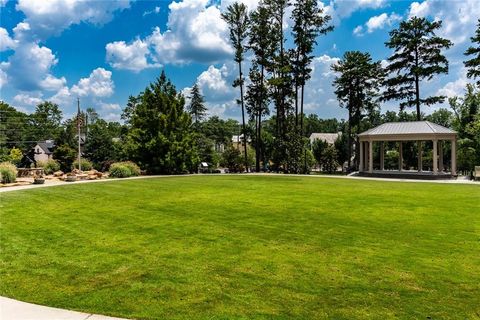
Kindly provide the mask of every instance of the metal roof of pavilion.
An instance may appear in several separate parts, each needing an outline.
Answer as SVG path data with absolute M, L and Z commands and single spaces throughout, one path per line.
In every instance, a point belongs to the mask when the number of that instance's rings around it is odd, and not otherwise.
M 416 121 L 414 122 L 397 122 L 385 123 L 381 125 L 371 129 L 359 134 L 360 137 L 385 136 L 412 135 L 455 135 L 456 131 L 450 129 L 428 121 Z

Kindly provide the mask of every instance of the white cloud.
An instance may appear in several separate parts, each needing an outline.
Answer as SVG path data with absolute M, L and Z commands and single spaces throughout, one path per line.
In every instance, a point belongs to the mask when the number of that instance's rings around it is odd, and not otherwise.
M 0 52 L 11 49 L 13 49 L 16 47 L 17 41 L 13 40 L 15 39 L 10 38 L 8 31 L 4 28 L 0 27 Z
M 304 109 L 305 113 L 314 113 L 324 118 L 339 117 L 345 118 L 346 114 L 345 110 L 340 109 L 337 99 L 334 93 L 334 89 L 332 85 L 334 79 L 336 75 L 334 71 L 331 70 L 331 66 L 339 61 L 340 59 L 336 57 L 331 57 L 327 55 L 323 55 L 314 58 L 311 65 L 312 71 L 311 78 L 307 83 L 305 90 L 305 98 Z
M 58 81 L 64 81 L 64 79 L 57 79 L 50 74 L 51 67 L 57 64 L 58 60 L 49 47 L 41 46 L 34 42 L 19 42 L 13 55 L 8 58 L 8 63 L 0 65 L 0 68 L 7 73 L 13 87 L 22 91 L 33 91 L 41 89 L 51 89 L 55 79 Z
M 378 29 L 382 29 L 387 26 L 391 26 L 394 22 L 401 21 L 402 17 L 394 13 L 392 13 L 389 15 L 385 13 L 380 14 L 382 15 L 372 17 L 368 20 L 366 24 L 367 30 L 368 33 L 372 33 L 374 31 Z
M 330 14 L 338 19 L 346 18 L 350 16 L 354 12 L 359 10 L 370 9 L 378 9 L 386 6 L 386 0 L 358 0 L 354 1 L 350 0 L 331 0 L 329 4 L 328 9 L 329 14 Z
M 79 80 L 78 84 L 74 85 L 71 89 L 71 93 L 75 94 L 81 97 L 83 96 L 98 97 L 107 97 L 111 96 L 114 92 L 114 84 L 111 78 L 112 72 L 104 69 L 105 68 L 97 68 L 91 72 L 88 78 L 83 78 Z
M 121 110 L 121 108 L 119 104 L 113 103 L 108 103 L 100 102 L 99 104 L 101 108 L 101 110 L 106 111 L 117 111 Z
M 403 20 L 401 16 L 393 12 L 390 15 L 386 13 L 379 14 L 381 15 L 371 17 L 365 24 L 365 26 L 358 26 L 353 30 L 353 34 L 359 36 L 363 36 L 366 30 L 367 33 L 371 33 L 377 30 L 383 29 L 386 27 L 390 27 L 396 22 Z
M 21 93 L 14 96 L 13 100 L 17 103 L 22 104 L 20 105 L 35 106 L 37 105 L 43 101 L 42 96 L 42 94 L 38 92 L 34 93 Z
M 149 63 L 146 56 L 149 54 L 148 43 L 138 39 L 130 44 L 127 44 L 123 41 L 119 41 L 106 44 L 106 50 L 107 62 L 109 62 L 111 66 L 117 69 L 123 69 L 137 72 L 147 68 L 156 67 L 160 67 L 161 64 Z
M 0 70 L 0 89 L 7 83 L 8 79 L 7 75 L 1 68 Z
M 34 33 L 41 38 L 45 38 L 51 35 L 57 35 L 70 26 L 82 22 L 86 22 L 99 25 L 103 24 L 111 20 L 115 11 L 128 8 L 130 5 L 130 0 L 102 1 L 67 0 L 50 0 L 46 1 L 30 0 L 18 0 L 16 9 L 23 12 L 26 16 L 26 20 L 31 26 Z
M 210 5 L 209 0 L 185 0 L 170 3 L 167 29 L 163 33 L 158 26 L 153 31 L 146 39 L 138 39 L 129 45 L 122 41 L 107 44 L 107 59 L 112 67 L 139 71 L 152 65 L 167 64 L 184 64 L 192 62 L 211 63 L 221 61 L 230 56 L 233 52 L 228 39 L 228 30 L 227 25 L 221 17 L 221 10 L 215 5 Z M 135 54 L 131 53 L 137 46 L 141 50 Z
M 437 95 L 440 95 L 448 97 L 460 96 L 464 94 L 466 86 L 469 82 L 466 76 L 467 70 L 463 67 L 459 70 L 458 74 L 458 78 L 445 84 L 444 86 L 437 91 Z
M 363 28 L 360 24 L 359 27 L 358 25 L 355 29 L 354 27 L 353 34 L 358 36 L 362 36 L 364 35 Z
M 157 6 L 157 8 L 156 6 L 153 10 L 149 11 L 145 11 L 143 14 L 143 16 L 149 15 L 152 14 L 156 14 L 160 13 L 160 10 L 161 8 Z
M 426 0 L 420 3 L 416 1 L 410 5 L 410 9 L 409 16 L 431 17 L 437 20 L 442 20 L 443 24 L 442 28 L 439 32 L 439 35 L 447 38 L 457 44 L 467 41 L 474 33 L 477 21 L 480 16 L 480 6 L 478 0 L 448 1 L 430 0 Z
M 52 74 L 47 74 L 47 75 L 44 79 L 40 81 L 40 87 L 43 89 L 50 91 L 57 91 L 64 87 L 66 83 L 66 81 L 65 77 L 59 78 L 57 78 L 51 75 Z

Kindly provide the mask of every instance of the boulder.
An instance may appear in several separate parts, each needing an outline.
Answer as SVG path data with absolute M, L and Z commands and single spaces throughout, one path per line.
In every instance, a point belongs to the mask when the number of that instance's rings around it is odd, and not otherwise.
M 61 171 L 57 171 L 53 173 L 53 176 L 56 177 L 62 177 L 64 174 L 65 173 Z

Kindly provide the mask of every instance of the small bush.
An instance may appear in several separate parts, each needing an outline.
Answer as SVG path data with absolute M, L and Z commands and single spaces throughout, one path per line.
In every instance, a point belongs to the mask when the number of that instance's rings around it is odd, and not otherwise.
M 44 162 L 38 162 L 37 165 L 38 167 L 42 167 L 44 170 L 45 174 L 49 175 L 54 173 L 55 172 L 60 170 L 60 163 L 55 160 L 51 159 Z
M 93 166 L 93 164 L 89 161 L 86 159 L 81 159 L 81 170 L 83 171 L 87 171 L 92 170 Z M 74 169 L 78 169 L 78 160 L 75 160 L 72 165 L 72 170 Z
M 1 183 L 5 184 L 8 183 L 12 183 L 16 181 L 17 171 L 17 170 L 16 166 L 9 162 L 4 162 L 0 163 L 0 179 Z
M 118 162 L 111 164 L 109 171 L 111 177 L 119 178 L 123 178 L 140 175 L 140 168 L 134 163 L 130 161 L 125 161 L 127 162 Z

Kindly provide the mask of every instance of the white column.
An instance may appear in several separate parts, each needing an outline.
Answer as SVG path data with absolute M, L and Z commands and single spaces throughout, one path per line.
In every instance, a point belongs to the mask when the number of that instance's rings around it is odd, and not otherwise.
M 442 172 L 443 172 L 444 168 L 443 157 L 443 141 L 439 141 L 439 171 Z
M 418 170 L 420 173 L 423 169 L 423 157 L 422 152 L 423 154 L 422 145 L 422 141 L 417 141 L 418 155 Z
M 437 144 L 437 140 L 433 140 L 433 174 L 438 174 L 438 155 Z
M 364 142 L 362 141 L 360 141 L 360 159 L 359 168 L 359 172 L 363 172 L 364 170 Z
M 401 141 L 399 141 L 399 171 L 402 171 L 403 169 L 403 142 Z
M 382 142 L 384 141 L 380 142 L 380 170 L 383 171 L 384 169 L 384 142 Z
M 369 172 L 372 173 L 373 173 L 373 141 L 369 141 Z
M 456 139 L 453 139 L 451 143 L 451 174 L 453 175 L 457 175 L 456 168 Z

